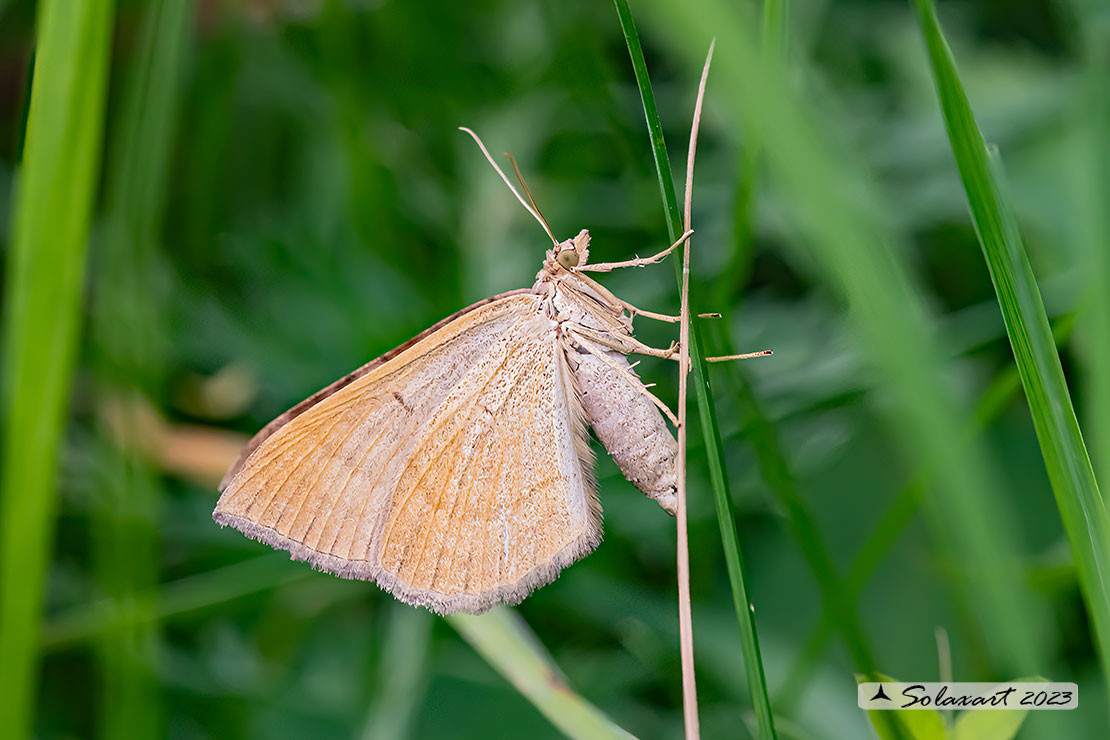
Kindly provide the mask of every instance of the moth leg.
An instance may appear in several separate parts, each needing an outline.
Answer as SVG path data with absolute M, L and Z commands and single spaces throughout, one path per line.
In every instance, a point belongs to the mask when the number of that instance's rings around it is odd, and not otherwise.
M 680 321 L 682 317 L 675 315 L 670 315 L 657 313 L 639 308 L 628 302 L 618 298 L 618 302 L 633 316 L 642 315 L 648 318 L 671 323 L 676 323 Z
M 584 337 L 601 345 L 618 351 L 624 354 L 636 353 L 678 361 L 679 342 L 673 342 L 669 348 L 665 349 L 654 348 L 641 342 L 631 335 L 621 334 L 619 339 L 588 328 L 579 326 L 573 330 Z
M 628 337 L 633 345 L 635 353 L 658 357 L 665 359 L 679 360 L 678 354 L 680 347 L 679 342 L 675 341 L 666 349 L 661 349 L 652 347 L 641 342 L 633 337 Z
M 693 231 L 688 229 L 679 239 L 666 249 L 648 258 L 636 258 L 624 261 L 604 263 L 587 264 L 579 266 L 574 269 L 578 272 L 590 271 L 597 272 L 607 272 L 617 268 L 632 267 L 640 267 L 659 262 L 684 242 L 692 235 Z
M 663 314 L 641 309 L 626 301 L 618 298 L 619 303 L 634 316 L 637 315 L 642 315 L 648 318 L 671 323 L 676 323 L 680 321 L 682 316 Z M 699 313 L 697 316 L 702 319 L 717 319 L 722 318 L 722 314 L 718 312 L 711 312 L 707 313 Z
M 633 346 L 632 353 L 640 354 L 678 361 L 680 360 L 679 353 L 680 345 L 678 341 L 673 341 L 667 349 L 661 349 L 649 346 L 632 336 L 623 337 Z
M 733 355 L 706 357 L 706 362 L 720 362 L 734 360 L 750 359 L 765 356 L 774 355 L 773 351 L 768 349 L 754 352 Z
M 634 317 L 637 315 L 642 315 L 648 318 L 669 323 L 677 323 L 681 321 L 681 316 L 677 315 L 662 314 L 642 309 L 622 299 L 617 298 L 618 303 L 622 306 Z M 707 313 L 700 313 L 696 316 L 701 319 L 717 319 L 722 318 L 722 314 L 718 312 L 711 312 Z
M 680 360 L 678 352 L 680 346 L 678 342 L 672 342 L 671 346 L 666 349 L 655 348 L 641 342 L 631 335 L 622 335 L 619 341 L 602 334 L 582 327 L 574 331 L 603 346 L 628 354 L 632 353 L 648 355 L 676 361 Z M 705 357 L 706 362 L 721 362 L 734 360 L 751 359 L 774 354 L 773 350 L 768 350 L 732 355 Z
M 645 384 L 629 371 L 619 365 L 603 353 L 593 348 L 590 341 L 577 341 L 576 345 L 584 349 L 615 371 L 634 388 L 649 398 L 667 417 L 676 428 L 679 424 L 678 417 L 668 408 L 666 404 L 648 390 L 653 384 Z M 590 339 L 583 335 L 583 339 Z M 578 333 L 572 331 L 572 335 Z

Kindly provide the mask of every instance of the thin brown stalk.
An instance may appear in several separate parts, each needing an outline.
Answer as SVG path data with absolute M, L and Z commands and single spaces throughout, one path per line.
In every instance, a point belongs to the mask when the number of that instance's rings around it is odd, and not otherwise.
M 680 323 L 680 355 L 678 449 L 677 472 L 677 567 L 680 629 L 680 647 L 686 740 L 696 740 L 700 737 L 693 646 L 693 639 L 687 523 L 686 457 L 688 376 L 690 368 L 689 347 L 690 329 L 689 286 L 691 241 L 688 239 L 683 249 L 683 260 Z M 713 51 L 711 43 L 700 80 L 690 133 L 686 173 L 684 216 L 684 230 L 690 232 L 692 203 L 693 169 L 705 87 Z

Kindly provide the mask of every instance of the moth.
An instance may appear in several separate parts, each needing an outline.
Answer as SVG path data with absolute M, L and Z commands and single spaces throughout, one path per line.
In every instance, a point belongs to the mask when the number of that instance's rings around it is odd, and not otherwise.
M 588 230 L 559 242 L 537 210 L 523 200 L 474 133 L 465 128 L 518 199 L 544 227 L 553 242 L 531 288 L 501 294 L 470 305 L 320 391 L 269 423 L 254 436 L 222 481 L 213 519 L 339 577 L 373 581 L 402 601 L 440 613 L 481 613 L 498 604 L 516 604 L 600 544 L 602 521 L 586 427 L 588 423 L 627 479 L 669 513 L 675 514 L 677 444 L 663 415 L 674 416 L 643 384 L 626 357 L 633 352 L 675 358 L 676 346 L 656 350 L 633 337 L 632 318 L 638 315 L 672 322 L 679 318 L 641 310 L 614 295 L 586 273 L 657 263 L 690 235 L 650 258 L 591 265 Z

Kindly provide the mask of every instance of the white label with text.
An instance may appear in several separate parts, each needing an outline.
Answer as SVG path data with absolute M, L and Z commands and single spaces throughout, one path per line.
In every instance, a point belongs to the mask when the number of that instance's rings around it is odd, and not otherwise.
M 859 683 L 857 694 L 859 707 L 868 710 L 1070 710 L 1078 707 L 1078 688 L 1076 683 L 1026 682 L 999 683 L 983 682 L 881 682 Z

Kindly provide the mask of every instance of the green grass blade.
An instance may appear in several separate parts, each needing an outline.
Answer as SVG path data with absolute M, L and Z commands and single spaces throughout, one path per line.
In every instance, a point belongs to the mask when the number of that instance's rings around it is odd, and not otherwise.
M 149 401 L 135 402 L 161 390 L 167 335 L 159 308 L 160 273 L 158 259 L 171 148 L 192 4 L 181 0 L 154 0 L 146 6 L 135 55 L 130 60 L 121 101 L 122 113 L 110 142 L 111 155 L 106 166 L 107 205 L 102 239 L 97 240 L 93 334 L 94 364 L 105 406 L 115 408 L 116 435 L 122 443 L 103 443 L 94 517 L 96 579 L 120 611 L 137 612 L 102 634 L 98 647 L 101 668 L 100 721 L 102 737 L 151 737 L 161 734 L 161 701 L 156 664 L 157 622 L 153 617 L 153 600 L 136 597 L 159 581 L 161 547 L 158 535 L 161 493 L 157 475 L 136 444 L 144 431 L 137 410 L 149 406 Z M 101 436 L 113 436 L 105 423 Z
M 761 739 L 775 738 L 776 734 L 749 593 L 747 588 L 720 433 L 707 366 L 702 349 L 700 322 L 695 320 L 691 324 L 689 353 L 693 367 L 694 383 L 715 504 L 740 633 L 746 671 Z M 626 0 L 615 0 L 616 9 L 629 52 L 643 105 L 658 176 L 668 227 L 672 240 L 677 239 L 683 228 L 661 124 L 637 31 Z M 682 282 L 682 262 L 677 253 L 673 261 L 680 290 Z M 689 296 L 690 312 L 693 317 L 698 314 L 698 304 L 692 288 Z
M 37 50 L 23 163 L 14 218 L 9 279 L 3 398 L 5 409 L 0 528 L 0 652 L 4 661 L 4 683 L 0 695 L 0 737 L 23 739 L 31 735 L 39 622 L 53 533 L 56 469 L 62 440 L 74 362 L 90 219 L 98 177 L 114 5 L 108 0 L 73 3 L 62 0 L 44 0 L 39 5 Z
M 563 733 L 575 739 L 593 739 L 630 740 L 635 737 L 616 725 L 598 709 L 570 689 L 565 678 L 527 624 L 514 610 L 502 607 L 479 616 L 455 614 L 445 618 L 490 665 L 501 674 Z
M 674 41 L 672 48 L 693 58 L 689 40 L 718 37 L 716 74 L 728 93 L 721 96 L 746 129 L 758 132 L 768 172 L 792 203 L 790 218 L 806 250 L 813 256 L 818 275 L 849 304 L 856 334 L 881 374 L 887 423 L 907 459 L 921 462 L 930 479 L 930 526 L 938 546 L 953 551 L 946 556 L 965 565 L 963 572 L 952 572 L 957 589 L 971 595 L 1001 676 L 1029 673 L 1042 664 L 1041 619 L 1018 572 L 1012 522 L 988 454 L 976 443 L 957 434 L 965 428 L 962 412 L 946 382 L 941 350 L 928 321 L 925 302 L 901 256 L 906 253 L 894 225 L 894 211 L 861 170 L 856 159 L 839 153 L 828 144 L 828 122 L 812 116 L 781 65 L 761 58 L 750 18 L 743 9 L 719 0 L 695 0 L 679 4 L 655 0 L 651 4 L 661 34 Z
M 992 278 L 1056 500 L 1069 539 L 1102 662 L 1104 676 L 1110 678 L 1110 525 L 1076 417 L 1039 289 L 1023 245 L 1015 219 L 1002 193 L 997 170 L 974 118 L 931 1 L 915 0 L 951 145 L 967 195 L 976 231 Z
M 616 9 L 633 67 L 643 106 L 655 165 L 663 201 L 664 211 L 669 233 L 673 242 L 683 232 L 681 212 L 674 185 L 673 175 L 666 148 L 663 131 L 637 31 L 626 0 L 615 0 Z M 681 264 L 681 259 L 675 259 L 676 264 Z
M 1075 19 L 1072 25 L 1082 36 L 1079 42 L 1083 50 L 1085 73 L 1085 90 L 1079 115 L 1084 125 L 1080 169 L 1082 179 L 1077 200 L 1082 210 L 1077 219 L 1081 227 L 1082 249 L 1090 267 L 1086 299 L 1088 303 L 1081 332 L 1082 345 L 1087 362 L 1084 382 L 1088 397 L 1085 416 L 1089 447 L 1098 479 L 1105 485 L 1110 478 L 1110 289 L 1110 248 L 1110 210 L 1106 207 L 1110 199 L 1110 73 L 1110 25 L 1102 0 L 1073 0 Z

